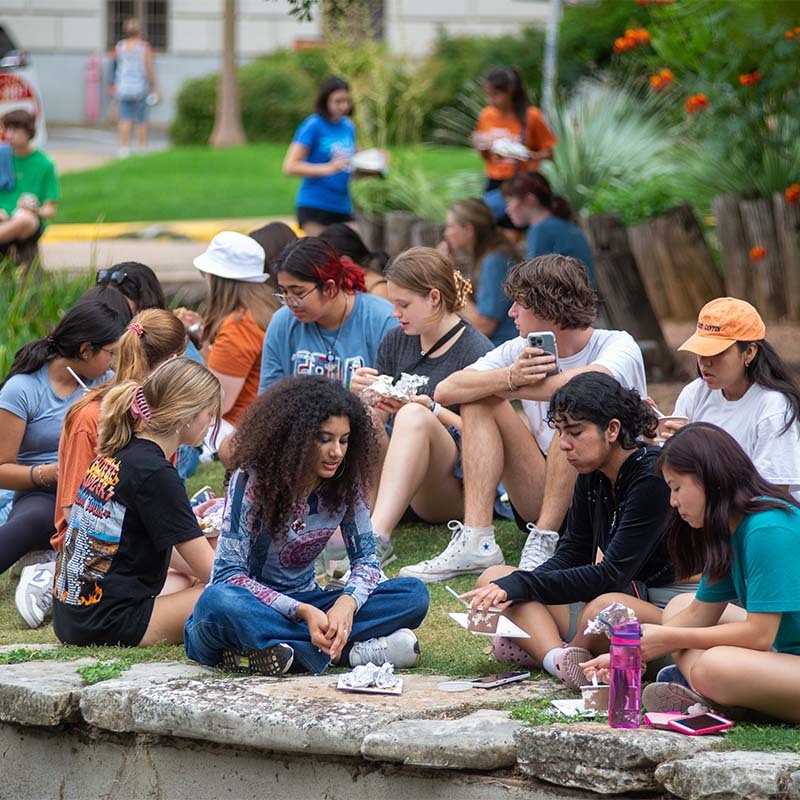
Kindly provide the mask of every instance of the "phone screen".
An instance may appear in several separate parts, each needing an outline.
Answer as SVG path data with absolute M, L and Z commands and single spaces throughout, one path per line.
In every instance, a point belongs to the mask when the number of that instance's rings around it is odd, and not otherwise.
M 717 726 L 721 724 L 725 724 L 728 720 L 709 714 L 703 714 L 695 716 L 675 719 L 673 723 L 694 731 L 698 731 Z

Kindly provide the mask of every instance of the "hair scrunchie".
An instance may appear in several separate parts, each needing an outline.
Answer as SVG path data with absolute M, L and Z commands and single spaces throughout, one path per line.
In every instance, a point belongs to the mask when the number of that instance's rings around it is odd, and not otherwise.
M 464 308 L 466 306 L 468 296 L 473 293 L 473 286 L 471 280 L 463 276 L 463 274 L 458 270 L 454 270 L 453 274 L 454 278 L 457 299 L 458 309 Z
M 132 330 L 140 337 L 144 335 L 144 330 L 142 326 L 135 322 L 131 322 L 128 326 L 128 330 Z
M 143 387 L 139 386 L 130 407 L 131 413 L 134 418 L 142 419 L 146 423 L 152 422 L 152 412 L 144 395 Z

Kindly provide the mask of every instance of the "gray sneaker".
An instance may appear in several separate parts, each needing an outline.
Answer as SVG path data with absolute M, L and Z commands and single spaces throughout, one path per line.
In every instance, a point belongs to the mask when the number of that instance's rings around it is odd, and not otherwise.
M 529 533 L 522 551 L 519 564 L 519 568 L 526 571 L 531 571 L 551 558 L 555 552 L 559 537 L 558 532 L 538 529 L 534 523 L 527 523 Z
M 48 612 L 52 609 L 53 601 L 53 587 L 55 571 L 55 561 L 27 566 L 23 569 L 20 578 L 15 594 L 15 604 L 20 614 L 30 628 L 37 628 L 41 626 Z
M 391 540 L 384 542 L 380 536 L 375 536 L 376 548 L 376 553 L 379 559 L 382 568 L 396 560 L 397 557 L 393 548 Z
M 406 628 L 402 628 L 387 636 L 374 638 L 361 642 L 354 643 L 349 654 L 350 667 L 354 667 L 370 663 L 380 666 L 388 661 L 397 669 L 413 668 L 418 662 L 420 657 L 419 642 L 414 632 Z

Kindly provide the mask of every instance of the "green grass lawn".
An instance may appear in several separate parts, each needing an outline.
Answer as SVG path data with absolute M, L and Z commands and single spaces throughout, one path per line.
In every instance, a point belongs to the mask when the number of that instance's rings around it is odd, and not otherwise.
M 281 168 L 287 145 L 281 143 L 267 143 L 219 150 L 197 147 L 174 148 L 158 153 L 119 160 L 91 170 L 65 174 L 62 178 L 62 196 L 56 222 L 70 223 L 134 221 L 286 216 L 294 214 L 294 198 L 300 179 L 283 176 Z M 482 171 L 480 158 L 469 148 L 420 147 L 394 147 L 392 157 L 401 159 L 411 154 L 425 173 L 447 176 L 466 170 Z
M 498 664 L 491 655 L 489 638 L 468 634 L 447 616 L 448 612 L 461 610 L 459 604 L 447 593 L 442 584 L 429 585 L 431 601 L 429 613 L 418 631 L 422 656 L 419 666 L 411 671 L 419 674 L 448 675 L 456 677 L 488 675 L 498 671 Z M 132 663 L 148 661 L 187 660 L 182 646 L 157 646 L 148 648 L 94 647 L 85 648 L 65 647 L 46 653 L 45 657 L 67 660 L 89 657 L 104 659 L 108 664 L 82 672 L 85 682 L 92 682 L 112 677 Z M 449 533 L 446 526 L 403 525 L 394 533 L 393 542 L 398 559 L 385 570 L 390 577 L 396 577 L 401 567 L 418 561 L 440 551 L 447 544 Z M 797 726 L 775 726 L 738 723 L 726 736 L 725 749 L 768 750 L 800 752 L 800 739 Z M 14 592 L 17 581 L 7 574 L 0 575 L 0 644 L 57 643 L 50 624 L 35 631 L 28 629 L 14 607 Z M 515 717 L 536 725 L 565 721 L 545 700 L 512 704 Z M 517 563 L 524 538 L 513 522 L 496 523 L 497 539 L 509 563 Z M 188 482 L 187 490 L 190 495 L 207 484 L 219 492 L 222 484 L 222 468 L 217 464 L 204 464 Z M 33 653 L 22 651 L 0 655 L 0 664 L 31 659 Z M 473 587 L 474 578 L 467 576 L 452 580 L 449 585 L 461 593 Z M 569 690 L 562 690 L 559 696 L 570 696 Z

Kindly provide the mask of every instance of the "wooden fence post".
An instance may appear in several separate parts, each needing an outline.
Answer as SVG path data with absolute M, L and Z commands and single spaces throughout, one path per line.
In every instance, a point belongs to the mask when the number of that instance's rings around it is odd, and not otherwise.
M 681 316 L 681 311 L 675 312 L 666 287 L 668 276 L 668 254 L 664 253 L 657 236 L 654 221 L 651 220 L 629 227 L 627 231 L 630 248 L 635 258 L 644 287 L 654 311 L 659 319 Z
M 614 214 L 599 214 L 585 218 L 583 227 L 586 232 L 594 255 L 599 294 L 611 325 L 618 329 L 628 331 L 637 341 L 642 351 L 651 379 L 660 381 L 677 373 L 675 358 L 664 337 L 657 317 L 649 300 L 629 244 L 627 232 L 618 215 Z
M 356 212 L 356 229 L 369 251 L 373 252 L 382 250 L 384 246 L 384 220 L 382 214 L 368 214 L 360 212 Z
M 384 249 L 392 258 L 410 246 L 411 238 L 411 228 L 418 219 L 412 212 L 394 211 L 384 213 Z
M 439 223 L 432 223 L 423 221 L 419 221 L 414 223 L 411 229 L 411 233 L 410 242 L 411 246 L 417 246 L 434 247 L 439 244 L 442 240 L 444 225 Z
M 773 206 L 776 231 L 783 274 L 784 288 L 787 315 L 789 319 L 795 321 L 800 320 L 800 205 L 790 205 L 782 193 L 776 193 L 773 198 Z
M 769 200 L 760 198 L 740 201 L 740 209 L 749 251 L 753 248 L 764 247 L 767 253 L 758 260 L 750 259 L 753 274 L 754 304 L 763 317 L 769 319 L 778 319 L 786 314 L 786 303 L 783 276 L 773 215 L 772 204 Z
M 740 207 L 741 195 L 737 194 L 717 195 L 712 202 L 712 210 L 716 220 L 716 226 L 724 271 L 725 289 L 726 295 L 746 299 L 753 296 L 752 266 L 748 254 L 748 248 L 741 217 Z

